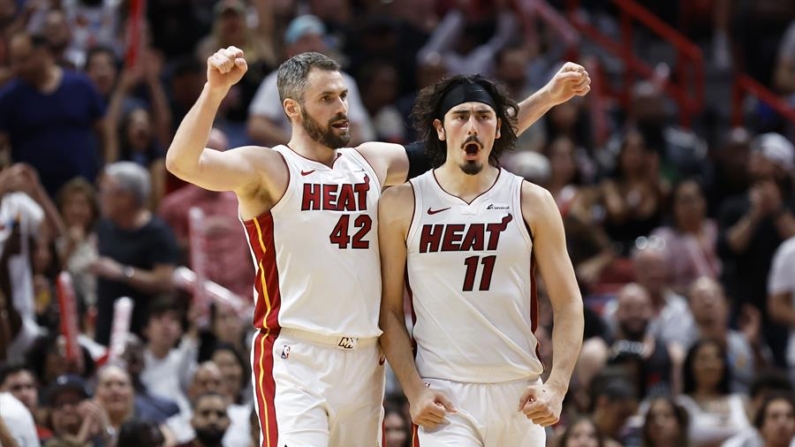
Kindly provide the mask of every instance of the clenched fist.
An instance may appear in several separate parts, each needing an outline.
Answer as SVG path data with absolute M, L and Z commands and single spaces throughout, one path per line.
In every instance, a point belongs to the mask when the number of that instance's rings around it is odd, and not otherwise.
M 248 68 L 242 50 L 232 46 L 219 50 L 207 59 L 207 76 L 209 87 L 213 89 L 228 89 L 241 80 Z
M 585 96 L 590 90 L 590 76 L 583 66 L 570 62 L 566 62 L 545 87 L 549 94 L 550 99 L 553 104 L 561 104 L 569 100 L 575 96 Z

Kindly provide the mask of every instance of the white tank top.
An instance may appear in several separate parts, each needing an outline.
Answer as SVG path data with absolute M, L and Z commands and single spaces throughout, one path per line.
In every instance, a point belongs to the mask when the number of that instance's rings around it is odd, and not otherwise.
M 416 362 L 421 377 L 473 383 L 494 383 L 539 376 L 544 369 L 537 356 L 537 341 L 533 334 L 537 323 L 537 304 L 533 277 L 532 240 L 523 218 L 520 203 L 522 179 L 502 169 L 493 187 L 469 203 L 444 191 L 436 180 L 433 170 L 410 181 L 414 189 L 415 207 L 407 242 L 407 274 L 415 321 L 412 334 L 417 346 Z
M 382 187 L 372 167 L 355 149 L 339 149 L 332 167 L 307 159 L 284 145 L 273 148 L 283 156 L 289 171 L 288 187 L 284 195 L 270 211 L 244 222 L 256 268 L 254 326 L 272 333 L 282 327 L 302 330 L 330 336 L 377 337 L 381 333 L 378 324 L 381 287 L 379 249 L 377 235 L 377 206 Z

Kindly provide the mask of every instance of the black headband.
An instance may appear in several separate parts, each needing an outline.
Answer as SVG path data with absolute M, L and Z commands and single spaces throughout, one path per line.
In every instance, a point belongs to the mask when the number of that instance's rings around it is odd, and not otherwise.
M 476 83 L 461 83 L 450 89 L 444 97 L 438 110 L 438 118 L 442 121 L 445 114 L 454 107 L 460 104 L 468 102 L 479 102 L 488 105 L 497 112 L 497 106 L 491 94 L 480 85 Z

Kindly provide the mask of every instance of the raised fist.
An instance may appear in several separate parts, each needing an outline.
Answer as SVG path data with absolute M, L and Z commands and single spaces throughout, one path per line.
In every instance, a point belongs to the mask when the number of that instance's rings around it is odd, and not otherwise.
M 231 46 L 230 47 L 219 50 L 207 59 L 207 76 L 209 87 L 216 89 L 228 89 L 233 85 L 240 81 L 248 69 L 242 49 Z

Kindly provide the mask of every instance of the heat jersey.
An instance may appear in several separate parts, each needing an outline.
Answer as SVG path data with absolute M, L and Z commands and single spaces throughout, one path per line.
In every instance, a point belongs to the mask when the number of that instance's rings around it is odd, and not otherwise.
M 338 149 L 332 167 L 303 157 L 286 146 L 273 148 L 282 155 L 289 171 L 288 186 L 284 195 L 269 212 L 244 222 L 256 268 L 254 326 L 272 333 L 282 327 L 304 330 L 324 335 L 352 337 L 376 337 L 380 335 L 378 323 L 381 288 L 379 251 L 377 235 L 377 205 L 381 192 L 381 186 L 372 167 L 355 149 Z
M 417 345 L 416 362 L 420 376 L 460 382 L 491 383 L 511 381 L 539 375 L 543 368 L 536 354 L 537 342 L 533 334 L 537 323 L 537 306 L 533 276 L 532 239 L 523 218 L 520 203 L 522 179 L 502 169 L 493 186 L 470 203 L 445 192 L 437 182 L 433 171 L 411 180 L 414 192 L 415 207 L 407 242 L 407 277 L 415 319 L 412 335 Z

